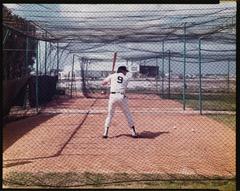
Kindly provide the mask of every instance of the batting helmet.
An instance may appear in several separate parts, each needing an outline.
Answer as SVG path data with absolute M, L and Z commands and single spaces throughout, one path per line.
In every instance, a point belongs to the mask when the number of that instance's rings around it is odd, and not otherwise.
M 117 73 L 122 72 L 124 71 L 129 72 L 127 68 L 125 67 L 127 66 L 120 66 L 117 71 Z

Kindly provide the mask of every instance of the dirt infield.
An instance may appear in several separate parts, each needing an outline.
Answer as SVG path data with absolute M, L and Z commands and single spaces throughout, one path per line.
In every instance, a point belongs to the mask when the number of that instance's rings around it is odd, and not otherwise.
M 139 137 L 140 138 L 136 139 L 131 138 L 127 123 L 122 112 L 118 109 L 115 115 L 109 131 L 109 139 L 102 139 L 104 121 L 106 116 L 107 99 L 94 99 L 81 98 L 68 100 L 64 99 L 55 100 L 46 107 L 42 109 L 39 115 L 7 124 L 3 129 L 3 175 L 5 176 L 11 172 L 30 172 L 34 173 L 45 172 L 77 172 L 82 173 L 86 172 L 99 173 L 162 174 L 169 178 L 175 175 L 206 177 L 235 177 L 235 138 L 236 136 L 234 131 L 226 126 L 204 116 L 194 114 L 176 113 L 167 113 L 161 112 L 162 108 L 165 110 L 180 110 L 181 106 L 177 102 L 152 98 L 142 101 L 141 96 L 139 99 L 131 98 L 129 102 Z

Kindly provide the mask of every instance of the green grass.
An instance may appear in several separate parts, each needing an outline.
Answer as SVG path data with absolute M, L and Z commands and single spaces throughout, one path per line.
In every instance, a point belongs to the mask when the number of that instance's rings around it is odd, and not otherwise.
M 236 111 L 236 94 L 232 93 L 234 94 L 226 94 L 218 95 L 220 94 L 210 95 L 212 94 L 207 95 L 203 95 L 202 106 L 203 112 L 204 110 L 219 111 Z M 236 115 L 230 114 L 207 114 L 206 116 L 223 124 L 235 130 L 236 130 Z M 199 110 L 199 103 L 198 96 L 196 95 L 186 95 L 186 107 L 191 108 L 195 110 Z M 173 99 L 181 103 L 182 105 L 182 95 L 178 94 L 174 94 L 176 95 L 171 95 L 171 99 Z
M 213 114 L 208 114 L 210 115 L 206 115 L 206 116 L 219 122 L 222 123 L 227 126 L 235 130 L 236 130 L 236 115 L 227 115 L 217 114 L 219 115 Z
M 236 109 L 236 94 L 234 93 L 230 93 L 232 94 L 203 94 L 202 97 L 202 108 L 203 110 L 222 111 L 235 111 Z M 199 99 L 198 95 L 186 95 L 185 98 L 186 107 L 189 107 L 195 110 L 199 110 Z M 181 94 L 172 94 L 170 98 L 171 99 L 175 100 L 183 104 L 183 98 Z M 167 99 L 168 99 L 168 96 L 166 95 L 162 98 Z
M 236 109 L 236 103 L 233 101 L 229 99 L 227 100 L 202 100 L 202 108 L 203 112 L 204 110 L 221 111 L 235 111 Z M 186 107 L 189 107 L 194 109 L 195 110 L 199 110 L 199 101 L 197 100 L 186 100 Z
M 121 184 L 117 184 L 103 187 L 104 188 L 137 188 L 142 189 L 140 188 L 147 189 L 218 189 L 221 191 L 235 191 L 236 189 L 236 185 L 235 181 L 229 180 L 231 181 L 159 181 L 137 182 Z
M 194 189 L 218 189 L 222 191 L 235 191 L 236 183 L 235 179 L 223 180 L 219 179 L 213 180 L 196 180 L 187 178 L 186 180 L 162 180 L 161 175 L 155 174 L 136 174 L 138 175 L 124 173 L 106 174 L 97 174 L 88 172 L 82 173 L 69 172 L 67 173 L 34 173 L 36 174 L 25 172 L 12 172 L 4 176 L 3 181 L 4 188 L 141 188 L 146 188 L 151 189 L 155 188 L 162 189 L 185 189 L 189 188 Z

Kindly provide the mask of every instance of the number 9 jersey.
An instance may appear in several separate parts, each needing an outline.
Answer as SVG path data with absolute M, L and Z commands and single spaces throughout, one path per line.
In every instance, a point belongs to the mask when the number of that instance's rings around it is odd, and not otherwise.
M 129 80 L 127 76 L 126 76 L 122 73 L 115 73 L 108 76 L 108 77 L 103 80 L 106 82 L 110 82 L 110 92 L 122 93 L 124 94 L 128 84 Z

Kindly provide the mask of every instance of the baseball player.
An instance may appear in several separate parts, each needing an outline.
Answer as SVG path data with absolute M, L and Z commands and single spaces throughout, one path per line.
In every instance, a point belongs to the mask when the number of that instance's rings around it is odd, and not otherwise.
M 133 120 L 128 105 L 128 100 L 125 94 L 125 91 L 127 87 L 129 81 L 126 75 L 128 71 L 126 67 L 124 66 L 120 66 L 117 71 L 117 73 L 114 73 L 110 75 L 102 81 L 102 85 L 106 85 L 110 83 L 110 91 L 108 107 L 108 113 L 107 117 L 105 121 L 103 138 L 107 138 L 108 136 L 108 132 L 111 121 L 115 111 L 116 106 L 119 106 L 123 111 L 127 119 L 129 128 L 130 128 L 132 137 L 137 139 L 137 135 L 135 129 Z

